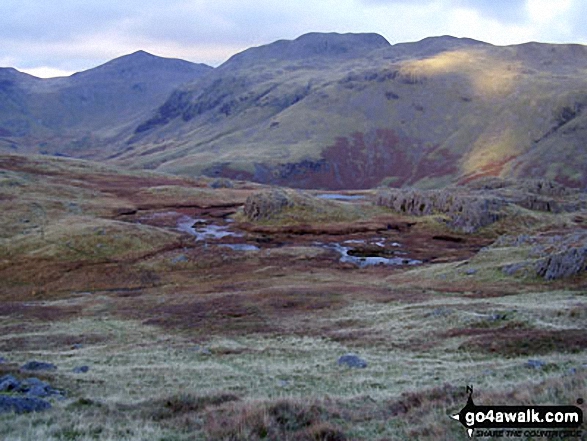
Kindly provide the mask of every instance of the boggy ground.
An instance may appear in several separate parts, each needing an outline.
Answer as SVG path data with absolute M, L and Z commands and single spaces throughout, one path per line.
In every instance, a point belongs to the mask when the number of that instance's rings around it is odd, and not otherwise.
M 10 440 L 119 439 L 140 440 L 242 439 L 303 440 L 468 439 L 462 426 L 447 417 L 465 406 L 465 385 L 474 384 L 476 404 L 573 404 L 587 393 L 586 337 L 587 307 L 585 275 L 549 282 L 533 276 L 510 276 L 501 270 L 502 263 L 524 259 L 524 248 L 492 245 L 503 234 L 582 231 L 581 213 L 553 215 L 524 214 L 523 223 L 506 220 L 473 234 L 456 233 L 434 217 L 410 218 L 373 205 L 370 191 L 351 203 L 323 202 L 309 198 L 312 205 L 274 221 L 253 222 L 242 214 L 242 204 L 260 188 L 246 183 L 188 179 L 110 169 L 82 161 L 0 156 L 1 249 L 0 272 L 0 375 L 28 376 L 18 368 L 30 359 L 55 363 L 57 370 L 38 375 L 67 394 L 64 400 L 52 399 L 53 409 L 37 414 L 0 415 L 0 438 Z M 423 262 L 416 265 L 383 265 L 363 267 L 344 260 L 333 244 L 346 244 L 358 256 L 400 257 Z M 338 357 L 353 351 L 369 363 L 365 369 L 352 369 L 337 365 Z M 189 227 L 192 220 L 203 234 L 211 224 L 235 235 L 199 239 Z M 73 367 L 88 366 L 88 373 L 72 373 Z

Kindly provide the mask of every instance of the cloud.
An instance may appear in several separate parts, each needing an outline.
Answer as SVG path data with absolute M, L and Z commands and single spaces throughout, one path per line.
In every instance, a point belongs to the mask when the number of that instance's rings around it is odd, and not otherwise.
M 28 69 L 23 69 L 22 72 L 41 78 L 48 78 L 69 76 L 74 72 L 46 66 L 39 67 Z
M 479 13 L 481 17 L 496 20 L 504 24 L 521 23 L 527 20 L 528 16 L 526 8 L 526 0 L 451 0 L 455 7 L 461 7 L 474 10 Z
M 403 5 L 409 5 L 413 7 L 426 7 L 437 6 L 441 7 L 443 11 L 450 12 L 457 8 L 464 8 L 476 11 L 481 17 L 485 18 L 498 20 L 507 23 L 518 23 L 522 21 L 526 18 L 526 0 L 422 0 L 359 0 L 366 5 L 375 5 L 392 7 Z
M 236 52 L 280 39 L 292 39 L 308 32 L 378 32 L 393 43 L 418 40 L 430 36 L 447 34 L 478 39 L 497 44 L 511 44 L 529 40 L 552 41 L 568 41 L 587 36 L 583 23 L 587 8 L 582 0 L 420 0 L 301 0 L 294 2 L 279 2 L 275 0 L 221 0 L 168 0 L 164 2 L 152 0 L 61 0 L 57 2 L 38 0 L 3 0 L 0 4 L 0 46 L 2 50 L 1 63 L 24 69 L 50 68 L 62 71 L 75 71 L 90 68 L 116 57 L 141 49 L 163 56 L 184 58 L 192 61 L 218 65 Z

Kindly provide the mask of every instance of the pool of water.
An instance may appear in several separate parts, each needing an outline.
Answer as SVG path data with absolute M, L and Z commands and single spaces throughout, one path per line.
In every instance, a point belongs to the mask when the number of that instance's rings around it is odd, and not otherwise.
M 235 251 L 243 251 L 247 252 L 254 251 L 259 251 L 260 249 L 259 247 L 254 245 L 248 244 L 221 244 L 220 246 L 222 247 L 229 248 Z
M 350 239 L 340 243 L 326 243 L 315 242 L 314 246 L 325 248 L 336 251 L 340 256 L 340 262 L 353 264 L 361 268 L 379 265 L 398 266 L 411 265 L 420 265 L 422 261 L 405 257 L 407 251 L 399 250 L 390 252 L 389 248 L 402 247 L 398 242 L 389 242 L 384 238 L 376 237 L 367 240 L 355 239 Z M 177 226 L 179 230 L 195 236 L 197 241 L 214 241 L 218 245 L 235 251 L 244 252 L 258 251 L 262 248 L 255 245 L 243 243 L 238 244 L 218 243 L 221 239 L 229 237 L 243 237 L 243 235 L 230 230 L 230 225 L 215 225 L 203 219 L 195 219 L 188 216 L 183 216 L 178 221 Z M 382 252 L 371 250 L 374 246 Z M 372 256 L 368 255 L 370 246 Z M 388 257 L 384 254 L 394 254 Z
M 179 230 L 195 236 L 197 241 L 218 240 L 227 237 L 242 237 L 242 234 L 240 234 L 230 231 L 228 226 L 225 226 L 210 224 L 206 221 L 202 219 L 194 219 L 186 216 L 179 219 L 177 227 Z
M 365 196 L 361 195 L 348 195 L 333 193 L 324 193 L 326 194 L 321 194 L 317 195 L 318 198 L 323 199 L 332 200 L 347 201 L 360 200 L 365 199 Z
M 403 265 L 410 265 L 410 266 L 422 264 L 423 262 L 419 260 L 402 257 L 392 257 L 370 256 L 353 256 L 348 253 L 354 248 L 337 243 L 332 243 L 324 246 L 337 251 L 340 255 L 340 262 L 347 263 L 351 263 L 362 268 L 371 266 L 382 265 L 398 266 Z

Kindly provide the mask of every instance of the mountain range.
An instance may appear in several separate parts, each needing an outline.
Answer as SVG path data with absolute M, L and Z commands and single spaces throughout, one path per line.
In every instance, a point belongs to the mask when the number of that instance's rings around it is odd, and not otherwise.
M 492 176 L 512 178 L 549 178 L 574 187 L 587 187 L 587 47 L 580 45 L 558 45 L 534 43 L 500 47 L 478 41 L 445 36 L 392 45 L 378 34 L 309 33 L 291 41 L 282 40 L 238 53 L 217 68 L 138 52 L 66 78 L 39 79 L 9 68 L 0 69 L 0 152 L 39 153 L 105 161 L 135 169 L 151 169 L 175 174 L 219 176 L 301 188 L 356 189 L 385 185 L 430 188 Z

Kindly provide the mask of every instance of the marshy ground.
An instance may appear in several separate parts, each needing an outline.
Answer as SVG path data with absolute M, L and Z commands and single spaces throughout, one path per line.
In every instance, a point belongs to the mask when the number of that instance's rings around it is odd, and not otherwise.
M 578 398 L 587 398 L 587 280 L 584 272 L 549 282 L 527 269 L 558 243 L 580 247 L 584 236 L 587 213 L 580 203 L 573 210 L 553 213 L 516 208 L 510 215 L 471 234 L 453 230 L 442 216 L 407 216 L 375 204 L 374 191 L 342 201 L 293 192 L 294 203 L 280 202 L 274 214 L 252 220 L 243 208 L 247 198 L 264 190 L 255 184 L 193 180 L 156 174 L 124 172 L 80 161 L 3 155 L 0 159 L 0 341 L 0 376 L 30 377 L 19 368 L 32 359 L 54 364 L 58 369 L 34 374 L 64 392 L 64 399 L 51 399 L 52 410 L 27 414 L 0 414 L 0 438 L 10 440 L 143 440 L 242 439 L 303 440 L 468 439 L 463 427 L 448 417 L 466 404 L 466 385 L 474 385 L 477 404 L 576 404 Z M 363 370 L 337 365 L 338 357 L 354 352 L 368 363 Z M 73 373 L 78 366 L 89 366 L 87 373 Z

